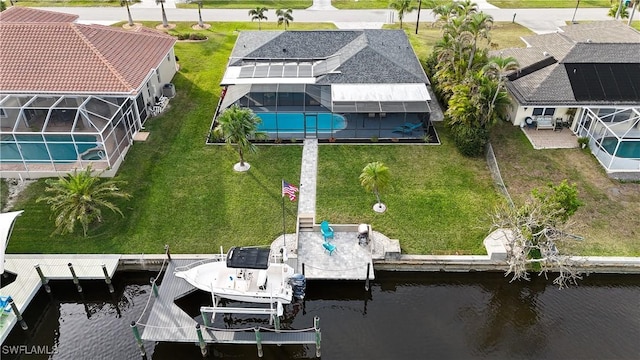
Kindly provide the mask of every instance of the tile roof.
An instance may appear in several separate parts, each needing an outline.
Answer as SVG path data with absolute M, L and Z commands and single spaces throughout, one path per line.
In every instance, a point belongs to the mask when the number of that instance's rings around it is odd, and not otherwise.
M 602 21 L 560 27 L 559 31 L 555 33 L 525 37 L 523 39 L 529 47 L 507 49 L 491 52 L 495 56 L 512 56 L 518 60 L 520 67 L 524 68 L 545 58 L 551 56 L 559 61 L 506 84 L 513 96 L 523 105 L 543 105 L 547 104 L 580 105 L 598 104 L 593 100 L 583 104 L 575 98 L 565 66 L 568 63 L 640 63 L 640 32 L 617 21 Z M 601 103 L 609 103 L 603 99 Z M 638 98 L 634 103 L 640 102 Z
M 430 83 L 404 32 L 400 30 L 320 30 L 318 31 L 245 31 L 240 33 L 231 55 L 229 66 L 241 66 L 243 58 L 256 59 L 260 58 L 280 60 L 295 59 L 324 59 L 336 55 L 339 59 L 339 65 L 330 73 L 317 78 L 317 84 L 342 83 Z
M 69 14 L 50 11 L 18 6 L 13 6 L 0 13 L 0 22 L 11 23 L 30 23 L 37 22 L 35 23 L 60 22 L 73 22 L 78 19 L 78 15 Z
M 1 21 L 0 26 L 0 64 L 0 92 L 28 92 L 41 93 L 46 92 L 69 93 L 133 93 L 139 88 L 152 69 L 156 68 L 172 49 L 176 39 L 167 35 L 147 30 L 130 31 L 98 25 L 85 25 L 67 22 L 44 23 L 40 22 L 24 23 Z

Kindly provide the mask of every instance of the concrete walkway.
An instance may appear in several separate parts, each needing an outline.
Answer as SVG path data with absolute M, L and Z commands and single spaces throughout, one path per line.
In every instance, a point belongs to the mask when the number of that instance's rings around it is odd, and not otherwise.
M 305 139 L 303 149 L 300 180 L 299 193 L 298 216 L 312 216 L 315 220 L 316 194 L 317 173 L 318 151 L 318 143 L 317 139 Z

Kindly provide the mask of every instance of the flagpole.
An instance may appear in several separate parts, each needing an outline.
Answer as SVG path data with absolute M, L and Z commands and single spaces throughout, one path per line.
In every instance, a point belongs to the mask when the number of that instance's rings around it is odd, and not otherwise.
M 284 179 L 282 179 L 281 187 L 282 197 L 282 203 L 283 223 L 283 244 L 284 250 L 282 251 L 287 251 L 286 248 L 286 234 L 285 215 L 285 201 L 284 192 L 282 192 L 284 189 Z M 285 256 L 283 253 L 283 257 Z

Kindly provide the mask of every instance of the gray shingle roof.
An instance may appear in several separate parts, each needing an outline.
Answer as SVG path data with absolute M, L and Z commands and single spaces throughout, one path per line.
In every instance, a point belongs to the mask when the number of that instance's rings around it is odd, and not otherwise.
M 318 79 L 319 84 L 343 83 L 429 83 L 424 71 L 413 50 L 405 33 L 400 30 L 322 30 L 318 31 L 248 31 L 240 33 L 231 55 L 230 66 L 242 64 L 242 59 L 257 59 L 261 58 L 276 60 L 299 59 L 323 59 L 337 55 L 340 63 L 334 72 L 323 76 Z
M 640 63 L 640 32 L 617 21 L 604 21 L 561 27 L 561 32 L 522 38 L 531 46 L 527 48 L 508 49 L 492 52 L 495 56 L 512 56 L 518 60 L 521 67 L 525 67 L 540 60 L 546 56 L 552 56 L 559 60 L 556 64 L 551 65 L 507 83 L 507 87 L 517 100 L 524 105 L 544 105 L 548 104 L 581 105 L 598 104 L 592 100 L 584 104 L 575 99 L 568 76 L 565 69 L 565 63 Z M 639 98 L 634 104 L 640 102 Z

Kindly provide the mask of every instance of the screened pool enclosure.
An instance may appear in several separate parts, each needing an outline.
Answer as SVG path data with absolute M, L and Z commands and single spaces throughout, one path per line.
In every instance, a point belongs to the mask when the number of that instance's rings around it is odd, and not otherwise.
M 0 96 L 0 170 L 6 174 L 24 174 L 28 177 L 50 176 L 54 173 L 65 173 L 77 168 L 81 169 L 92 163 L 94 169 L 108 169 L 115 172 L 132 142 L 134 134 L 141 129 L 142 120 L 147 117 L 141 95 L 136 102 L 127 97 L 54 95 L 29 95 L 13 94 Z
M 589 138 L 589 146 L 592 152 L 608 173 L 636 173 L 640 176 L 640 108 L 625 107 L 627 108 L 584 108 L 577 124 L 576 132 L 579 136 Z
M 429 94 L 424 84 L 335 84 L 327 85 L 305 84 L 237 84 L 227 86 L 222 93 L 216 116 L 234 104 L 242 107 L 249 108 L 262 120 L 258 130 L 266 132 L 271 139 L 300 139 L 305 138 L 332 139 L 393 139 L 397 138 L 410 139 L 423 139 L 430 131 L 434 132 L 430 122 Z M 416 125 L 410 129 L 402 126 L 409 123 Z

